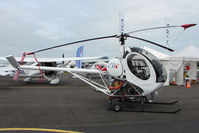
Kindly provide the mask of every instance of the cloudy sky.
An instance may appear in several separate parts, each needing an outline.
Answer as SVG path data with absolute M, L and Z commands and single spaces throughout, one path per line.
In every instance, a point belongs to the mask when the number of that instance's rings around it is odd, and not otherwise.
M 1 45 L 0 56 L 10 55 L 21 56 L 23 52 L 30 52 L 49 47 L 74 41 L 96 37 L 110 35 L 119 34 L 119 12 L 123 13 L 125 17 L 125 31 L 128 32 L 144 28 L 160 26 L 164 26 L 168 23 L 171 25 L 178 25 L 190 23 L 199 23 L 199 1 L 195 0 L 0 0 L 0 47 Z M 97 56 L 104 55 L 112 57 L 119 55 L 119 49 L 120 45 L 117 38 L 113 39 L 110 39 L 87 42 L 80 44 L 73 45 L 47 51 L 42 53 L 38 53 L 37 56 L 42 57 L 61 57 L 63 52 L 66 56 L 75 56 L 75 50 L 81 45 L 85 45 L 85 56 Z M 169 29 L 169 47 L 175 49 L 177 52 L 189 45 L 194 45 L 199 47 L 199 25 L 183 31 L 183 28 Z M 162 30 L 156 30 L 137 33 L 132 35 L 151 40 L 166 46 L 166 29 Z M 126 42 L 126 46 L 137 47 L 146 46 L 165 53 L 170 54 L 168 51 L 162 49 L 140 41 L 133 40 L 129 38 Z

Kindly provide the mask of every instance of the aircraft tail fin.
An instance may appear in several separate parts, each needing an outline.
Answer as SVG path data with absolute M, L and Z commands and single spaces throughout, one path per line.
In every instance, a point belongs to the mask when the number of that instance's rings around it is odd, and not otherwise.
M 10 55 L 8 56 L 6 56 L 6 58 L 11 65 L 16 68 L 18 68 L 20 65 L 17 61 L 14 56 Z
M 77 50 L 76 57 L 83 57 L 83 54 L 84 46 L 80 46 Z M 75 66 L 79 68 L 82 68 L 82 60 L 76 60 L 76 62 Z

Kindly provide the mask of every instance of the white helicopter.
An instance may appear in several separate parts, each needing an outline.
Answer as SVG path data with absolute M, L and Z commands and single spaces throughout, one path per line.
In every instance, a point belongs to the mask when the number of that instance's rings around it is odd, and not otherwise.
M 80 68 L 82 67 L 82 60 L 94 60 L 107 59 L 107 57 L 83 57 L 84 46 L 80 46 L 77 50 L 76 55 L 76 57 L 72 57 L 64 58 L 64 54 L 63 54 L 62 58 L 36 58 L 34 55 L 34 58 L 25 58 L 23 62 L 24 65 L 29 66 L 34 66 L 39 68 L 40 66 L 59 67 L 74 67 L 74 66 L 70 66 L 71 62 L 72 61 L 76 61 L 75 64 L 75 67 Z M 18 77 L 22 78 L 26 78 L 24 80 L 24 82 L 30 83 L 31 82 L 33 78 L 40 78 L 40 80 L 47 79 L 50 83 L 52 85 L 56 85 L 60 83 L 60 75 L 62 72 L 47 71 L 33 70 L 26 70 L 13 68 L 12 66 L 8 65 L 6 66 L 0 67 L 0 76 L 9 77 L 14 77 L 14 80 L 18 80 Z M 0 60 L 6 60 L 6 58 L 4 57 L 0 57 Z M 20 58 L 16 58 L 17 61 L 20 62 Z
M 103 93 L 108 96 L 108 99 L 112 109 L 116 111 L 120 111 L 123 103 L 125 102 L 147 104 L 164 104 L 158 102 L 154 100 L 151 102 L 148 101 L 147 96 L 154 93 L 158 88 L 162 87 L 167 78 L 167 74 L 164 67 L 158 59 L 153 55 L 149 52 L 143 49 L 134 47 L 127 50 L 125 48 L 125 41 L 127 38 L 131 38 L 139 40 L 150 43 L 168 50 L 171 51 L 175 51 L 171 49 L 151 41 L 143 39 L 138 37 L 132 36 L 130 34 L 137 32 L 156 29 L 167 28 L 182 27 L 186 29 L 192 26 L 194 26 L 197 24 L 188 24 L 176 26 L 171 26 L 151 28 L 144 29 L 131 32 L 127 33 L 124 33 L 124 17 L 120 15 L 120 23 L 121 35 L 115 35 L 100 37 L 89 39 L 77 41 L 56 46 L 32 52 L 33 54 L 47 50 L 68 45 L 84 42 L 96 40 L 112 38 L 119 38 L 121 43 L 121 47 L 123 52 L 121 57 L 117 57 L 109 60 L 108 65 L 101 69 L 81 69 L 69 68 L 47 67 L 40 67 L 40 70 L 44 71 L 48 70 L 53 71 L 65 71 L 70 73 L 83 81 L 87 83 L 96 91 Z M 12 66 L 18 69 L 25 69 L 38 70 L 38 67 L 32 67 L 23 65 L 23 66 L 18 63 L 13 56 L 6 56 L 7 60 L 12 64 Z M 77 73 L 95 73 L 100 75 L 101 79 L 100 83 L 85 77 Z M 168 111 L 146 110 L 142 108 L 141 110 L 135 110 L 141 112 L 164 113 L 176 113 L 180 111 L 179 109 L 172 111 Z M 169 103 L 163 103 L 166 104 L 173 104 L 177 102 L 176 101 Z

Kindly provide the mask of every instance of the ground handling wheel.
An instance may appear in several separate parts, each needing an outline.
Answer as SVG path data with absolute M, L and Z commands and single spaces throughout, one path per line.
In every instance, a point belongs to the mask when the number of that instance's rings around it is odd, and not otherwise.
M 117 112 L 121 111 L 121 106 L 118 104 L 114 104 L 113 103 L 112 108 L 115 112 Z
M 109 99 L 109 101 L 110 109 L 116 112 L 118 112 L 122 110 L 122 108 L 120 104 L 120 99 Z

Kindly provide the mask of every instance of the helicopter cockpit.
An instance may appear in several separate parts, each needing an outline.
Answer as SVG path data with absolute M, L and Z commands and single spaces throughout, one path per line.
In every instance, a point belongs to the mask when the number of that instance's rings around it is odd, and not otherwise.
M 145 80 L 146 80 L 150 78 L 150 70 L 145 60 L 140 56 L 136 54 L 132 54 L 127 58 L 128 62 L 128 66 L 133 74 L 140 79 Z M 157 83 L 161 82 L 165 82 L 167 77 L 167 74 L 165 69 L 162 63 L 153 55 L 149 52 L 143 49 L 135 47 L 131 48 L 130 48 L 132 53 L 133 52 L 138 53 L 144 56 L 152 65 L 155 71 L 156 77 L 156 81 Z
M 150 71 L 149 68 L 146 63 L 145 60 L 142 59 L 142 58 L 135 54 L 130 54 L 132 55 L 128 56 L 127 60 L 128 64 L 129 67 L 131 72 L 138 78 L 143 79 L 141 80 L 145 80 L 149 79 L 150 75 Z

